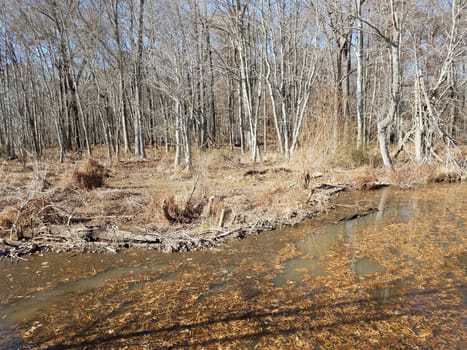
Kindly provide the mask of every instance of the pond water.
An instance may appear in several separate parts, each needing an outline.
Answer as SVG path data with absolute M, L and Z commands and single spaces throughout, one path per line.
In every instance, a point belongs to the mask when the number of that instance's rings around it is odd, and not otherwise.
M 0 261 L 3 279 L 0 285 L 0 348 L 41 348 L 68 349 L 121 347 L 132 348 L 241 348 L 252 349 L 275 348 L 364 348 L 467 348 L 467 292 L 466 283 L 467 261 L 467 185 L 456 184 L 425 187 L 408 191 L 390 188 L 375 192 L 342 194 L 337 210 L 296 227 L 265 233 L 211 251 L 173 254 L 169 255 L 150 251 L 128 251 L 114 255 L 64 254 L 27 257 L 27 261 L 12 262 Z M 339 220 L 354 213 L 370 213 L 352 220 Z

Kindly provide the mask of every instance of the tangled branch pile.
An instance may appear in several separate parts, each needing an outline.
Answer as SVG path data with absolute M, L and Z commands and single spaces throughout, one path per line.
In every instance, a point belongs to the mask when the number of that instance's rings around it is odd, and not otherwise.
M 39 193 L 32 197 L 17 203 L 13 206 L 7 207 L 0 212 L 0 228 L 1 236 L 6 236 L 15 237 L 19 240 L 25 238 L 30 238 L 34 237 L 34 230 L 39 228 L 44 225 L 66 224 L 70 216 L 66 209 L 67 203 L 74 195 L 69 188 L 62 189 L 58 188 L 47 192 Z

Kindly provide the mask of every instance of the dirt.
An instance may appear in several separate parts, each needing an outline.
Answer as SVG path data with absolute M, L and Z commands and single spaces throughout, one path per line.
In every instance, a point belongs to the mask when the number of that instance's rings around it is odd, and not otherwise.
M 82 178 L 87 160 L 71 159 L 63 163 L 52 160 L 35 161 L 25 166 L 17 162 L 7 161 L 0 163 L 0 256 L 19 258 L 23 255 L 43 251 L 115 252 L 121 249 L 135 247 L 173 252 L 211 248 L 230 240 L 295 224 L 333 208 L 332 198 L 345 190 L 367 190 L 376 189 L 393 182 L 402 183 L 404 172 L 409 173 L 406 169 L 391 173 L 384 170 L 365 167 L 354 169 L 330 169 L 305 167 L 297 162 L 265 160 L 259 163 L 248 162 L 240 154 L 220 150 L 198 154 L 194 162 L 195 168 L 190 171 L 182 170 L 174 171 L 171 156 L 157 151 L 146 160 L 129 159 L 111 163 L 96 156 L 100 176 L 104 176 L 102 186 L 82 186 Z M 81 180 L 76 181 L 76 173 Z

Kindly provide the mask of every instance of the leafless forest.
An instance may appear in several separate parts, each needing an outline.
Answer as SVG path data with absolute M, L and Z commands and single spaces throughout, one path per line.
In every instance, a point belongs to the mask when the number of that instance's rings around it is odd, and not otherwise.
M 363 152 L 369 147 L 377 148 L 385 167 L 391 168 L 395 157 L 402 152 L 413 162 L 441 161 L 459 165 L 462 158 L 453 156 L 459 144 L 466 141 L 467 130 L 466 97 L 467 63 L 466 54 L 467 0 L 455 0 L 166 0 L 1 0 L 0 17 L 0 156 L 6 158 L 40 158 L 46 148 L 56 149 L 61 161 L 69 151 L 91 154 L 96 145 L 105 146 L 109 159 L 118 159 L 124 154 L 145 158 L 148 147 L 158 147 L 174 153 L 174 166 L 192 168 L 192 151 L 226 146 L 237 147 L 254 161 L 267 152 L 280 152 L 287 158 L 302 146 L 319 143 L 322 151 L 330 154 L 339 150 Z

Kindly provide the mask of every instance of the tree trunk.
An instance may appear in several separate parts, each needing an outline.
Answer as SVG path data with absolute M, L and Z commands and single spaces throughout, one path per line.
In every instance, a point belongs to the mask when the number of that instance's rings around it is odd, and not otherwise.
M 357 118 L 357 149 L 361 149 L 364 145 L 365 141 L 364 116 L 364 74 L 363 70 L 364 58 L 364 46 L 362 12 L 362 6 L 365 0 L 357 0 L 357 13 L 359 18 L 357 20 L 357 52 L 356 56 L 357 64 L 357 82 L 356 86 Z
M 393 21 L 392 25 L 393 29 L 392 37 L 389 41 L 390 51 L 390 57 L 391 79 L 390 93 L 389 106 L 387 114 L 384 118 L 379 118 L 377 125 L 377 136 L 380 147 L 380 150 L 384 165 L 387 169 L 392 169 L 393 165 L 388 149 L 387 138 L 388 129 L 392 124 L 399 108 L 401 97 L 401 75 L 400 52 L 401 30 L 398 15 L 394 7 L 394 0 L 391 0 L 391 5 Z
M 143 43 L 144 9 L 144 0 L 139 0 L 139 13 L 137 39 L 137 53 L 135 69 L 135 92 L 137 99 L 134 127 L 135 139 L 135 156 L 139 156 L 144 159 L 146 157 L 145 150 L 143 127 L 143 116 L 142 116 L 144 108 L 143 93 L 143 78 L 142 74 L 143 56 Z

